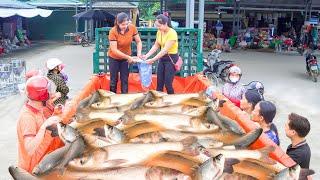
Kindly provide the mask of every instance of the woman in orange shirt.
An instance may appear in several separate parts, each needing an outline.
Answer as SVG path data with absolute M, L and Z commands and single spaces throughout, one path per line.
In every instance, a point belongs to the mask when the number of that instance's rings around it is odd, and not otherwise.
M 128 85 L 129 67 L 129 63 L 135 61 L 131 55 L 131 44 L 134 39 L 137 44 L 137 56 L 141 58 L 142 43 L 136 27 L 129 23 L 129 19 L 128 15 L 122 12 L 116 16 L 115 25 L 109 32 L 109 37 L 110 47 L 108 53 L 109 62 L 110 78 L 110 91 L 115 92 L 116 94 L 117 90 L 118 74 L 120 71 L 121 89 L 121 93 L 128 93 Z

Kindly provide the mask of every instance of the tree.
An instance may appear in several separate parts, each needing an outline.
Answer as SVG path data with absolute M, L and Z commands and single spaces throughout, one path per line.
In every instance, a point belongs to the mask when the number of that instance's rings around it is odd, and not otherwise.
M 155 18 L 153 14 L 154 13 L 158 11 L 160 11 L 160 2 L 148 2 L 142 1 L 144 2 L 139 2 L 139 6 L 138 6 L 140 14 L 140 17 L 145 20 L 147 21 L 152 20 L 156 19 Z

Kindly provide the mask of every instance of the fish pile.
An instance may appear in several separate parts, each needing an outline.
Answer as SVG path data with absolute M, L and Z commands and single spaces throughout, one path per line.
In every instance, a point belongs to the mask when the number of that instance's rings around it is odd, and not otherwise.
M 150 180 L 175 179 L 180 180 L 194 179 L 198 180 L 233 179 L 295 179 L 304 178 L 312 172 L 301 169 L 298 165 L 288 168 L 269 158 L 269 153 L 273 151 L 274 147 L 265 147 L 254 151 L 247 148 L 258 139 L 263 131 L 259 128 L 247 133 L 234 121 L 219 113 L 220 100 L 210 100 L 204 93 L 178 94 L 170 95 L 155 91 L 150 91 L 146 93 L 124 94 L 116 94 L 100 89 L 80 102 L 73 122 L 69 125 L 61 123 L 57 124 L 58 134 L 65 145 L 45 156 L 33 170 L 31 174 L 18 167 L 10 166 L 9 171 L 13 178 L 18 180 L 57 179 L 69 180 L 78 179 L 91 179 L 129 180 L 133 178 L 137 180 L 144 179 Z

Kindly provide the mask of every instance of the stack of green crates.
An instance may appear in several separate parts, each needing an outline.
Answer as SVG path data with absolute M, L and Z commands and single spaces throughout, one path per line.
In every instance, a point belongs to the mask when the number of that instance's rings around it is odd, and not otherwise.
M 190 76 L 194 74 L 203 70 L 203 64 L 202 53 L 200 49 L 200 30 L 196 29 L 178 28 L 174 30 L 176 30 L 178 34 L 179 42 L 179 54 L 182 58 L 184 62 L 181 71 L 177 72 L 177 75 L 184 77 Z M 109 46 L 108 35 L 111 28 L 98 28 L 95 30 L 96 38 L 96 43 L 95 51 L 93 54 L 93 69 L 94 73 L 108 73 L 109 69 L 107 52 Z M 139 33 L 143 44 L 143 48 L 142 53 L 147 53 L 151 48 L 155 42 L 157 29 L 155 28 L 138 28 Z M 136 52 L 136 45 L 133 41 L 132 48 L 133 56 Z M 157 63 L 153 63 L 153 72 L 156 72 Z M 134 66 L 131 66 L 131 71 L 135 70 Z

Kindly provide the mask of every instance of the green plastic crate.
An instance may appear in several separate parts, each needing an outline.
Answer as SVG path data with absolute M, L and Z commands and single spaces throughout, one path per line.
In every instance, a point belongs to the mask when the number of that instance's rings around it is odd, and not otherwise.
M 177 28 L 176 30 L 178 34 L 179 42 L 179 54 L 183 59 L 184 62 L 181 71 L 177 72 L 177 75 L 184 77 L 192 75 L 203 70 L 203 65 L 202 52 L 200 52 L 200 30 L 198 29 Z M 96 36 L 95 45 L 96 43 L 95 51 L 93 54 L 93 69 L 94 73 L 105 73 L 109 72 L 109 69 L 107 53 L 109 45 L 108 36 L 109 32 L 112 28 L 96 28 L 95 31 Z M 138 29 L 143 45 L 142 53 L 144 54 L 151 49 L 155 41 L 157 29 L 155 28 L 138 28 Z M 136 45 L 134 41 L 132 45 L 132 49 L 133 55 L 136 51 Z M 157 63 L 153 63 L 153 71 L 155 74 L 156 70 Z M 135 70 L 131 67 L 131 71 Z

